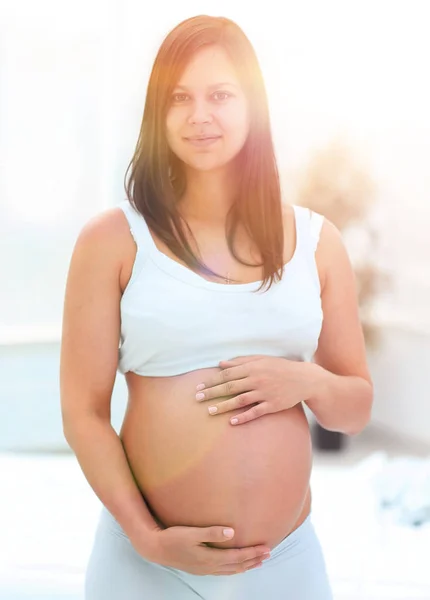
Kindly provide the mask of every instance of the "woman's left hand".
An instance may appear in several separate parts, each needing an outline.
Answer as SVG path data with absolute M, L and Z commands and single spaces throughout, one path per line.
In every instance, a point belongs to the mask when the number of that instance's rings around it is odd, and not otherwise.
M 222 371 L 202 382 L 197 387 L 196 400 L 200 401 L 212 400 L 226 396 L 234 396 L 219 403 L 210 403 L 208 410 L 210 414 L 220 414 L 250 405 L 255 404 L 252 408 L 237 415 L 230 421 L 234 425 L 242 424 L 260 417 L 266 414 L 286 410 L 311 397 L 314 382 L 311 369 L 316 365 L 312 363 L 290 360 L 278 357 L 258 356 L 241 357 L 218 363 Z

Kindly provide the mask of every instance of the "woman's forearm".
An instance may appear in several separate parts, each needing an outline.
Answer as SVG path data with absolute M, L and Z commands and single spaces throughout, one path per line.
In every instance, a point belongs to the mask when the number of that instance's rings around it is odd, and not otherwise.
M 336 375 L 313 363 L 308 363 L 310 380 L 312 381 L 313 393 L 305 402 L 315 416 L 319 424 L 327 430 L 339 432 L 350 435 L 359 434 L 366 426 L 370 419 L 373 400 L 373 385 L 361 377 Z
M 151 542 L 151 534 L 160 527 L 152 516 L 136 483 L 131 472 L 121 440 L 109 422 L 97 416 L 85 416 L 78 419 L 64 428 L 66 439 L 75 454 L 83 472 L 88 482 L 102 503 L 119 523 L 128 537 L 132 540 L 136 538 L 148 540 L 148 546 Z

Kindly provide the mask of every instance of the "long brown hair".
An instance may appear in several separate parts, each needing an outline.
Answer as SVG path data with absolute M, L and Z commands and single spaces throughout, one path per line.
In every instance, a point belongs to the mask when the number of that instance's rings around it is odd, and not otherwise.
M 268 284 L 268 288 L 282 277 L 283 255 L 283 227 L 280 182 L 271 132 L 268 104 L 262 73 L 253 46 L 239 26 L 227 18 L 202 15 L 187 19 L 175 27 L 164 40 L 157 54 L 149 80 L 141 128 L 135 152 L 126 170 L 125 185 L 128 200 L 144 217 L 149 227 L 179 259 L 195 271 L 220 277 L 196 257 L 184 232 L 184 225 L 192 233 L 177 209 L 177 202 L 184 192 L 186 184 L 182 163 L 170 149 L 166 139 L 165 124 L 173 90 L 188 62 L 198 50 L 209 45 L 219 45 L 226 50 L 236 69 L 250 107 L 250 130 L 247 140 L 236 159 L 241 173 L 240 189 L 228 215 L 226 226 L 228 246 L 233 256 L 242 264 L 254 267 L 237 256 L 233 245 L 238 224 L 242 224 L 259 251 L 262 261 L 258 266 L 263 266 L 263 281 L 259 289 Z

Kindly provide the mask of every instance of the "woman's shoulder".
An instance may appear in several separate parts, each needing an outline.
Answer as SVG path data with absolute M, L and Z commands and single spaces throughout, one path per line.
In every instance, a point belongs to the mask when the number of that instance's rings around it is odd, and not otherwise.
M 120 206 L 114 206 L 100 211 L 89 218 L 83 225 L 78 235 L 77 242 L 84 243 L 89 246 L 101 246 L 106 250 L 113 248 L 119 244 L 127 243 L 130 237 L 130 226 L 124 213 Z
M 302 205 L 289 203 L 282 203 L 282 209 L 283 223 L 287 233 L 293 231 L 297 222 L 297 217 L 300 213 L 303 217 L 303 223 L 308 226 L 309 234 L 315 238 L 315 250 L 319 249 L 320 252 L 326 252 L 342 243 L 342 239 L 340 231 L 334 223 L 322 213 L 316 211 Z
M 134 255 L 136 248 L 133 239 L 130 235 L 130 230 L 129 225 L 123 211 L 120 207 L 116 206 L 101 211 L 92 216 L 84 223 L 79 232 L 75 244 L 74 253 L 79 252 L 80 255 L 89 258 L 97 256 L 100 261 L 107 262 L 113 267 L 122 268 L 124 260 L 127 260 L 128 255 Z
M 79 236 L 94 242 L 95 243 L 106 243 L 110 241 L 114 238 L 123 236 L 129 232 L 129 226 L 123 210 L 118 206 L 114 206 L 103 210 L 90 217 L 84 224 L 80 231 Z
M 323 288 L 328 274 L 334 272 L 338 263 L 348 261 L 347 251 L 340 230 L 331 220 L 321 213 L 310 209 L 301 205 L 287 204 L 283 204 L 282 208 L 283 216 L 283 220 L 286 240 L 293 235 L 295 218 L 298 213 L 303 213 L 304 221 L 308 226 L 308 232 L 315 255 L 315 260 L 321 284 Z

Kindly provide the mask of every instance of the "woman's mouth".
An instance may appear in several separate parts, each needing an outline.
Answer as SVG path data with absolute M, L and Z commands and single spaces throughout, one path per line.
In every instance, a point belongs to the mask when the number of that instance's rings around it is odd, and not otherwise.
M 215 143 L 222 136 L 208 136 L 204 137 L 201 137 L 185 138 L 185 140 L 194 146 L 199 147 L 203 147 L 211 145 Z

